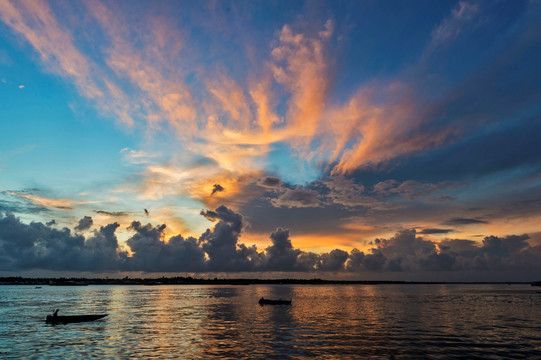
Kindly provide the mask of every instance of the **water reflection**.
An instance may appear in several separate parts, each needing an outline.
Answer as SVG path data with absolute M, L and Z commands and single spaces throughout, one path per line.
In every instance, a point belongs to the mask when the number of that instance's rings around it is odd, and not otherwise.
M 38 292 L 32 287 L 2 287 L 0 294 L 0 359 L 37 358 L 60 358 L 69 359 L 85 357 L 110 358 L 247 358 L 254 359 L 315 357 L 320 358 L 461 358 L 465 356 L 483 358 L 541 358 L 541 326 L 537 323 L 541 313 L 541 296 L 525 286 L 502 287 L 493 285 L 391 285 L 369 286 L 258 285 L 253 286 L 91 286 L 80 288 L 45 287 Z M 77 312 L 110 314 L 106 319 L 88 323 L 45 326 L 44 317 L 56 307 L 66 314 Z M 292 306 L 259 306 L 258 301 L 260 297 L 292 299 Z

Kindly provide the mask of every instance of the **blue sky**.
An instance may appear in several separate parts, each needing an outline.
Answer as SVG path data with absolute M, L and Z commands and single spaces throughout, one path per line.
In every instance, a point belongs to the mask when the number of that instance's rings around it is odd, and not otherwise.
M 273 272 L 322 273 L 335 277 L 422 276 L 434 268 L 467 278 L 478 272 L 511 270 L 531 274 L 541 253 L 541 148 L 539 144 L 541 83 L 541 4 L 537 1 L 311 1 L 281 2 L 3 1 L 0 7 L 0 243 L 7 264 L 0 271 L 141 271 L 246 272 L 257 274 Z M 76 245 L 80 259 L 109 259 L 81 269 L 61 263 L 47 266 L 44 259 L 58 251 L 58 240 Z M 231 263 L 217 261 L 220 252 L 229 253 Z M 37 232 L 32 240 L 22 241 L 25 233 Z

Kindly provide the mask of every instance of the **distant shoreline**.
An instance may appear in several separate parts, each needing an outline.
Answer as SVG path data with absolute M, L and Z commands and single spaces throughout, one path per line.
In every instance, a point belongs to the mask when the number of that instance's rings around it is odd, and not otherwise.
M 0 285 L 40 285 L 63 286 L 113 285 L 243 285 L 278 284 L 301 285 L 390 285 L 430 285 L 453 284 L 536 284 L 539 282 L 454 282 L 413 281 L 345 280 L 303 279 L 221 279 L 217 278 L 209 279 L 186 277 L 136 278 L 36 278 L 10 277 L 0 277 Z

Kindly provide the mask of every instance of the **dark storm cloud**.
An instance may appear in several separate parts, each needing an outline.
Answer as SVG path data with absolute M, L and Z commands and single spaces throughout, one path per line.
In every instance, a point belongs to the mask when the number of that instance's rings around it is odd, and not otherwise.
M 280 271 L 293 271 L 298 270 L 298 266 L 297 260 L 302 250 L 294 249 L 289 236 L 289 230 L 279 228 L 270 235 L 272 245 L 266 248 L 267 259 L 266 264 L 266 268 L 269 270 Z
M 349 256 L 347 252 L 339 249 L 335 249 L 330 252 L 319 255 L 319 262 L 316 268 L 321 271 L 326 271 L 337 272 L 344 271 L 345 264 Z
M 74 229 L 78 231 L 83 231 L 88 229 L 92 226 L 93 222 L 92 218 L 88 216 L 85 216 L 81 219 L 80 219 L 78 224 Z
M 86 240 L 84 244 L 85 253 L 84 258 L 86 263 L 85 267 L 90 269 L 95 268 L 102 270 L 114 270 L 123 269 L 128 260 L 128 256 L 126 252 L 119 249 L 118 242 L 115 232 L 119 225 L 118 223 L 112 223 L 102 227 L 98 230 L 94 230 L 92 235 L 88 238 Z
M 206 252 L 209 258 L 207 266 L 210 271 L 253 271 L 254 263 L 249 256 L 249 250 L 245 247 L 238 248 L 238 243 L 239 237 L 244 226 L 242 215 L 236 213 L 232 210 L 222 205 L 214 211 L 201 211 L 201 215 L 211 221 L 218 221 L 212 230 L 208 229 L 204 232 L 198 240 L 201 245 L 201 249 Z
M 445 225 L 458 226 L 476 224 L 488 224 L 489 222 L 485 220 L 477 218 L 452 218 L 443 223 Z
M 86 242 L 83 236 L 72 233 L 69 229 L 65 228 L 58 230 L 39 223 L 23 224 L 11 214 L 0 218 L 0 267 L 5 270 L 28 269 L 41 269 L 87 271 L 97 271 L 107 269 L 118 269 L 120 260 L 114 231 L 118 225 L 112 224 L 95 232 Z
M 446 229 L 430 228 L 426 228 L 424 229 L 423 229 L 418 233 L 423 234 L 446 234 L 454 231 L 451 229 Z
M 520 269 L 534 271 L 541 271 L 541 246 L 531 246 L 528 241 L 528 235 L 500 237 L 491 236 L 485 237 L 480 247 L 474 240 L 448 239 L 438 243 L 418 237 L 417 238 L 415 229 L 399 231 L 395 236 L 389 239 L 376 239 L 373 243 L 374 247 L 366 254 L 356 249 L 351 251 L 346 267 L 348 271 L 413 271 L 488 270 L 499 270 Z
M 56 220 L 53 219 L 51 220 L 45 224 L 47 225 L 45 226 L 52 226 L 57 224 Z
M 512 234 L 512 236 L 502 237 L 489 236 L 484 239 L 481 246 L 475 252 L 469 253 L 466 257 L 464 253 L 458 253 L 457 260 L 462 268 L 469 268 L 481 270 L 494 270 L 498 269 L 503 270 L 519 268 L 534 271 L 541 269 L 541 246 L 536 246 L 532 247 L 527 241 L 529 237 L 526 235 L 517 236 Z
M 366 254 L 358 249 L 353 249 L 350 254 L 350 261 L 347 263 L 346 268 L 347 271 L 355 272 L 370 271 L 377 271 L 384 270 L 385 266 L 387 262 L 387 258 L 382 254 L 382 252 L 376 249 L 372 249 L 370 253 Z
M 127 241 L 129 253 L 120 249 L 115 233 L 119 226 L 116 222 L 91 231 L 86 238 L 65 228 L 59 230 L 40 223 L 25 224 L 13 215 L 3 215 L 0 219 L 0 270 L 40 269 L 80 271 L 211 272 L 248 272 L 259 271 L 282 272 L 340 272 L 361 273 L 366 272 L 455 271 L 490 270 L 523 270 L 528 272 L 541 270 L 541 245 L 531 246 L 528 235 L 517 235 L 502 237 L 486 236 L 481 243 L 462 239 L 447 239 L 437 242 L 419 237 L 415 229 L 402 230 L 389 239 L 378 238 L 371 242 L 372 247 L 366 253 L 355 248 L 349 253 L 339 249 L 319 254 L 295 248 L 288 229 L 278 228 L 270 234 L 271 245 L 261 252 L 255 245 L 249 246 L 238 242 L 245 226 L 243 216 L 223 205 L 214 210 L 201 211 L 202 215 L 216 223 L 197 239 L 193 237 L 184 238 L 180 234 L 165 240 L 165 225 L 156 226 L 133 221 L 128 229 L 134 233 Z
M 471 240 L 457 239 L 446 239 L 439 242 L 438 246 L 441 250 L 445 252 L 466 254 L 468 256 L 473 256 L 477 252 L 479 248 L 476 242 Z
M 150 224 L 143 225 L 137 221 L 133 221 L 129 229 L 136 233 L 128 239 L 127 243 L 134 255 L 128 259 L 127 267 L 129 270 L 153 272 L 160 271 L 164 272 L 181 271 L 200 271 L 204 270 L 204 254 L 202 250 L 198 245 L 196 239 L 192 237 L 185 239 L 180 235 L 171 237 L 167 243 L 164 238 L 164 232 L 166 225 L 153 226 Z
M 338 249 L 333 250 L 329 253 L 317 254 L 300 250 L 293 247 L 289 231 L 290 230 L 279 228 L 269 235 L 273 245 L 266 248 L 265 257 L 265 264 L 263 270 L 270 271 L 301 271 L 299 272 L 322 271 L 341 272 L 345 270 L 345 263 L 348 258 L 348 253 L 342 250 Z

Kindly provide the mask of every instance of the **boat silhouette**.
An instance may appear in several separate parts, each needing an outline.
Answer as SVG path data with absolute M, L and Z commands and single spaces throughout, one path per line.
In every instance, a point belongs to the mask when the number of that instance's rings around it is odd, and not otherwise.
M 262 298 L 259 299 L 259 304 L 262 305 L 291 305 L 291 300 L 275 299 L 266 299 L 262 297 Z
M 76 323 L 94 321 L 105 317 L 109 314 L 101 314 L 79 315 L 69 315 L 61 316 L 57 315 L 58 311 L 57 309 L 53 314 L 46 317 L 46 323 L 53 324 L 57 324 Z

